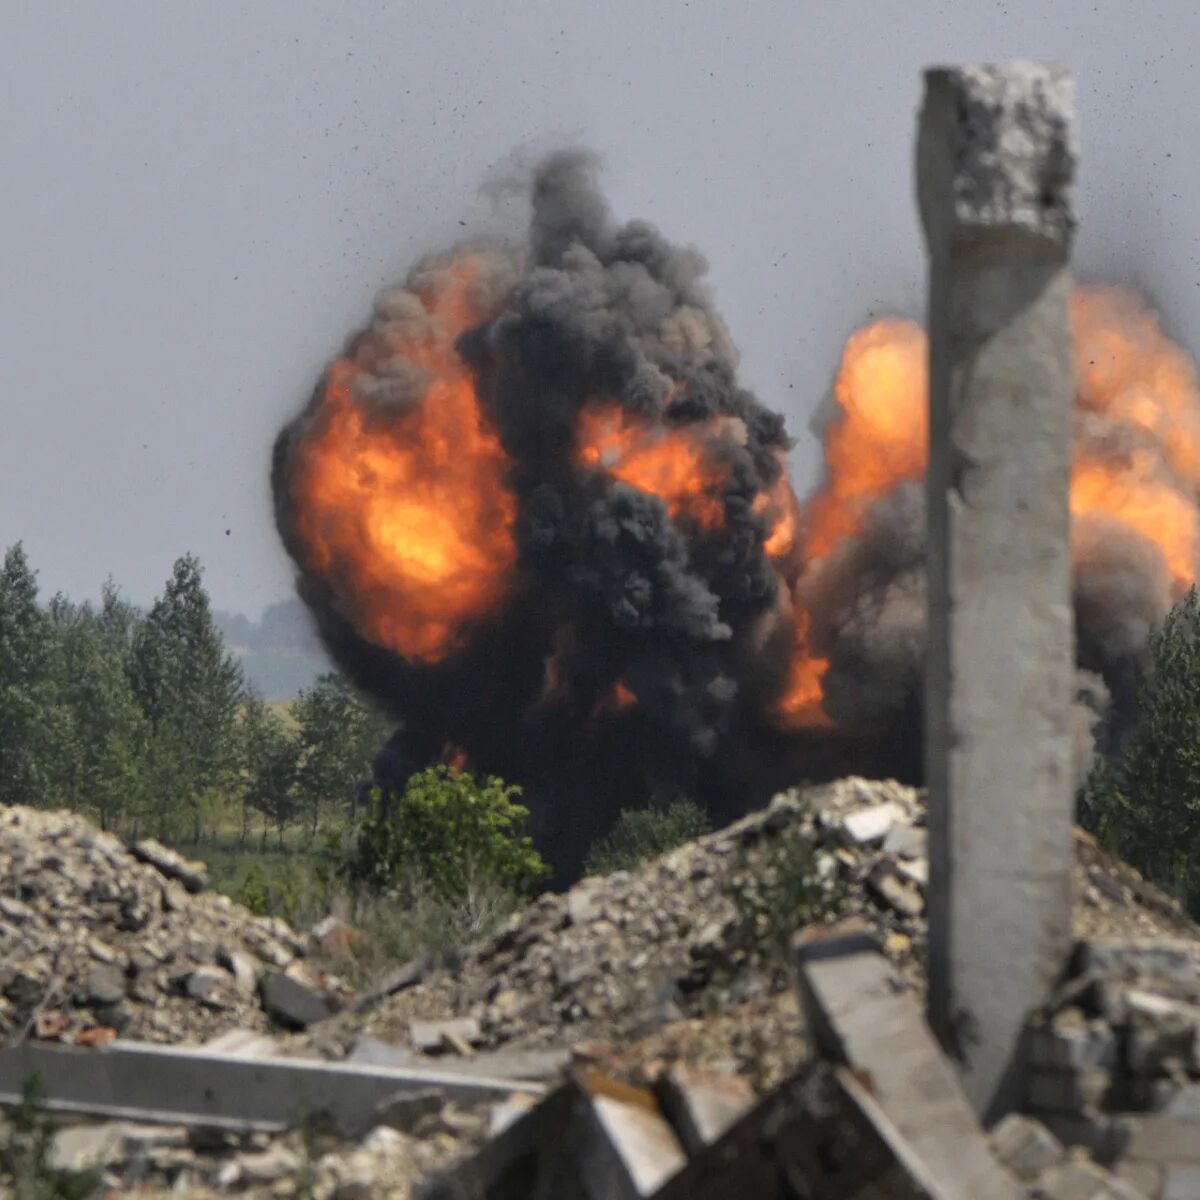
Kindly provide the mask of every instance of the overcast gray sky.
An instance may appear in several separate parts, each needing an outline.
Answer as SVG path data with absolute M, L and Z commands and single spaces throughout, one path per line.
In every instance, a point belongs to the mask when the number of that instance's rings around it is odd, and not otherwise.
M 23 538 L 45 589 L 92 595 L 108 574 L 141 602 L 157 592 L 180 552 L 199 554 L 217 605 L 253 612 L 291 591 L 291 574 L 273 530 L 266 473 L 271 440 L 381 286 L 486 213 L 478 182 L 514 149 L 582 141 L 599 151 L 616 213 L 644 217 L 708 254 L 718 302 L 742 351 L 744 377 L 800 438 L 792 470 L 802 488 L 817 468 L 805 421 L 828 388 L 843 337 L 871 313 L 921 310 L 924 264 L 912 197 L 911 150 L 921 67 L 934 61 L 1028 57 L 1064 60 L 1078 69 L 1084 149 L 1078 273 L 1140 284 L 1162 304 L 1168 329 L 1200 347 L 1199 5 L 1017 1 L 999 3 L 770 0 L 607 0 L 603 3 L 485 0 L 6 0 L 0 7 L 0 343 L 4 365 L 0 546 Z

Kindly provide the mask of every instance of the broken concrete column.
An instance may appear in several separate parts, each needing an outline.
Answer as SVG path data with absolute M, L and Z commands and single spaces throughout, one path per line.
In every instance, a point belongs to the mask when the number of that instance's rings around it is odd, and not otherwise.
M 1069 953 L 1072 803 L 1071 714 L 1073 655 L 1068 501 L 1073 380 L 1068 323 L 1071 193 L 1076 159 L 1073 80 L 1064 68 L 1017 63 L 928 70 L 917 151 L 918 197 L 930 258 L 930 456 L 928 478 L 929 628 L 926 704 L 930 842 L 930 1016 L 939 1037 L 959 1062 L 972 1104 L 989 1119 L 1014 1107 L 1020 1097 L 1019 1037 L 1028 1012 L 1045 1000 Z

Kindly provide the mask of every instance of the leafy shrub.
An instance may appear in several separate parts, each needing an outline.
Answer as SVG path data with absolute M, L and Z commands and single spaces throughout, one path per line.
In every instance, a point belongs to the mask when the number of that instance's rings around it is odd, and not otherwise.
M 611 831 L 596 842 L 585 859 L 585 872 L 590 875 L 607 875 L 619 870 L 628 870 L 712 831 L 706 812 L 689 801 L 679 801 L 666 808 L 650 808 L 622 811 Z
M 409 896 L 420 889 L 446 902 L 473 906 L 482 894 L 493 891 L 529 896 L 550 872 L 524 831 L 529 811 L 516 801 L 521 789 L 492 776 L 481 780 L 443 765 L 413 775 L 400 795 L 382 799 L 376 789 L 376 813 L 363 824 L 347 866 L 350 881 L 373 892 Z

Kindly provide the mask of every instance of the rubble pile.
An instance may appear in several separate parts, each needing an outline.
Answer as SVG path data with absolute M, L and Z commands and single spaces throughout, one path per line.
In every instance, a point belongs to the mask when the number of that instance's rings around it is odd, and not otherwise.
M 889 952 L 915 976 L 923 937 L 924 835 L 918 792 L 896 783 L 850 779 L 829 786 L 780 794 L 768 808 L 632 871 L 584 879 L 564 895 L 546 895 L 512 918 L 493 938 L 469 948 L 449 964 L 411 963 L 320 1033 L 326 1046 L 336 1037 L 348 1048 L 357 1035 L 367 1034 L 418 1050 L 429 1050 L 419 1037 L 425 1022 L 453 1017 L 465 1019 L 474 1048 L 598 1042 L 627 1044 L 667 1025 L 747 1005 L 764 1017 L 771 998 L 787 997 L 785 1008 L 795 1017 L 785 968 L 755 953 L 762 929 L 747 929 L 747 915 L 763 918 L 738 901 L 764 873 L 778 868 L 776 849 L 797 833 L 813 851 L 812 862 L 796 865 L 824 879 L 829 915 L 863 910 L 886 935 Z
M 761 1200 L 789 1200 L 833 1196 L 856 1200 L 1141 1200 L 1196 1196 L 1194 1188 L 1145 1192 L 1076 1149 L 1069 1152 L 1039 1121 L 1018 1113 L 985 1134 L 952 1065 L 924 1022 L 920 1004 L 900 980 L 865 921 L 804 931 L 796 940 L 799 985 L 812 1051 L 792 1076 L 760 1098 L 740 1080 L 671 1069 L 644 1090 L 582 1071 L 544 1100 L 517 1112 L 480 1151 L 424 1183 L 416 1193 L 424 1200 L 504 1200 L 518 1196 L 552 1196 L 583 1200 L 735 1200 L 749 1193 Z
M 782 794 L 766 809 L 630 872 L 584 880 L 565 895 L 544 895 L 483 943 L 431 960 L 406 963 L 359 997 L 337 994 L 304 950 L 320 942 L 334 954 L 328 929 L 310 940 L 204 890 L 203 869 L 152 843 L 129 848 L 74 816 L 11 809 L 0 812 L 0 923 L 6 1039 L 102 1045 L 94 1030 L 122 1027 L 123 1039 L 208 1042 L 204 1052 L 285 1058 L 321 1056 L 331 1068 L 394 1070 L 411 1078 L 358 1132 L 334 1134 L 301 1121 L 259 1129 L 171 1118 L 64 1118 L 52 1152 L 60 1165 L 96 1167 L 115 1194 L 218 1196 L 410 1197 L 419 1179 L 461 1181 L 453 1165 L 489 1163 L 500 1179 L 531 1140 L 592 1156 L 600 1147 L 619 1176 L 622 1135 L 668 1147 L 672 1169 L 654 1165 L 639 1196 L 710 1195 L 678 1181 L 713 1175 L 711 1196 L 722 1197 L 711 1157 L 741 1164 L 737 1194 L 756 1183 L 783 1138 L 765 1130 L 824 1130 L 790 1141 L 816 1158 L 784 1164 L 792 1173 L 818 1170 L 850 1130 L 866 1163 L 900 1162 L 920 1182 L 903 1102 L 903 1073 L 892 1101 L 901 1115 L 880 1116 L 887 1083 L 869 1044 L 856 1055 L 836 1050 L 813 1013 L 838 1010 L 836 987 L 820 1006 L 797 996 L 790 942 L 796 928 L 816 922 L 811 938 L 851 917 L 871 940 L 871 954 L 896 981 L 883 991 L 912 1005 L 901 1022 L 930 1064 L 941 1061 L 919 1018 L 923 977 L 926 856 L 922 796 L 895 783 L 852 779 Z M 963 1135 L 1014 1196 L 1160 1199 L 1187 1193 L 1154 1189 L 1145 1168 L 1182 1169 L 1122 1155 L 1085 1130 L 1121 1131 L 1129 1096 L 1174 1118 L 1200 1074 L 1183 1050 L 1176 1008 L 1200 1010 L 1200 985 L 1180 967 L 1164 992 L 1147 965 L 1097 968 L 1082 949 L 1077 971 L 1039 1023 L 1043 1058 L 1030 1116 L 997 1128 L 988 1147 L 974 1124 Z M 1076 930 L 1087 946 L 1127 943 L 1194 945 L 1195 929 L 1178 908 L 1078 833 Z M 1109 1031 L 1115 1049 L 1065 1060 L 1059 1041 L 1077 1026 Z M 438 1074 L 499 1081 L 502 1099 L 450 1100 Z M 1173 1006 L 1150 1044 L 1139 1039 L 1155 1000 Z M 95 994 L 96 967 L 112 967 L 112 1001 Z M 790 862 L 798 873 L 772 893 L 760 889 Z M 1140 1077 L 1121 1067 L 1132 1053 L 1146 1068 Z M 893 1018 L 875 1011 L 866 1027 L 881 1027 Z M 840 994 L 860 998 L 865 989 L 852 982 Z M 591 1140 L 599 1127 L 618 1147 Z M 782 958 L 764 951 L 782 936 Z M 779 904 L 776 928 L 764 900 Z M 904 1060 L 892 1046 L 881 1061 Z
M 296 1028 L 330 1014 L 336 989 L 323 988 L 304 960 L 308 942 L 279 919 L 258 917 L 207 888 L 204 868 L 149 839 L 129 846 L 75 814 L 8 806 L 0 810 L 0 1035 L 7 1039 L 29 1037 L 82 1044 L 102 1044 L 115 1035 L 151 1042 L 203 1041 L 231 1027 L 263 1031 L 275 1026 Z
M 1027 1109 L 1064 1142 L 1086 1148 L 1150 1198 L 1200 1196 L 1200 946 L 1195 941 L 1109 937 L 1080 942 L 1070 977 L 1030 1028 Z
M 913 989 L 924 990 L 924 897 L 928 868 L 922 794 L 895 782 L 848 778 L 828 785 L 782 792 L 766 809 L 632 871 L 583 880 L 564 895 L 547 895 L 513 917 L 497 935 L 440 965 L 425 961 L 407 964 L 339 1018 L 320 1027 L 315 1041 L 327 1053 L 347 1052 L 363 1033 L 420 1052 L 449 1049 L 421 1037 L 428 1021 L 463 1019 L 470 1048 L 599 1043 L 604 1067 L 621 1070 L 621 1063 L 682 1057 L 707 1065 L 732 1066 L 771 1087 L 793 1068 L 804 1049 L 786 956 L 786 941 L 797 927 L 815 920 L 861 915 L 877 930 L 886 953 Z M 1191 934 L 1193 927 L 1180 908 L 1078 833 L 1076 930 L 1081 933 Z M 793 893 L 785 885 L 768 895 L 776 928 L 762 928 L 773 917 L 745 900 L 783 867 L 827 881 L 826 892 L 817 889 L 818 912 L 787 906 Z M 783 945 L 779 956 L 762 955 L 761 940 L 775 936 Z

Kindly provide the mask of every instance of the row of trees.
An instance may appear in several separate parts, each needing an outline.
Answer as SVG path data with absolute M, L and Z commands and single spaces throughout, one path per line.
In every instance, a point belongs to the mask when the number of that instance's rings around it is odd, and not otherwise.
M 1117 754 L 1097 759 L 1081 795 L 1080 819 L 1108 848 L 1139 869 L 1148 878 L 1176 895 L 1194 916 L 1200 916 L 1200 600 L 1194 587 L 1174 608 L 1149 639 L 1145 679 L 1139 692 L 1137 720 Z
M 291 824 L 315 832 L 332 803 L 349 803 L 386 728 L 337 675 L 322 676 L 295 704 L 290 720 L 251 692 L 216 628 L 197 559 L 180 557 L 162 593 L 145 613 L 126 601 L 111 583 L 104 587 L 99 605 L 76 604 L 59 594 L 41 605 L 36 577 L 20 544 L 7 551 L 0 574 L 0 801 L 70 808 L 92 814 L 103 827 L 175 841 L 201 839 L 235 809 L 242 839 L 249 837 L 255 814 L 281 838 Z

